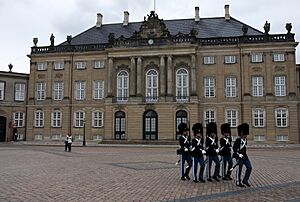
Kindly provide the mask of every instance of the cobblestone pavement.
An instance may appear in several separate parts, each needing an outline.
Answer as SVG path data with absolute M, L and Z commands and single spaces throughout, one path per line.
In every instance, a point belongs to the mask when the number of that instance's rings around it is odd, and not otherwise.
M 190 181 L 181 181 L 179 175 L 179 166 L 175 165 L 178 159 L 175 153 L 175 147 L 121 147 L 73 147 L 71 152 L 64 152 L 63 146 L 40 146 L 0 144 L 0 201 L 28 201 L 32 202 L 51 201 L 149 201 L 249 201 L 282 201 L 293 202 L 300 201 L 300 147 L 288 148 L 252 148 L 248 151 L 253 167 L 252 174 L 250 179 L 251 187 L 244 188 L 236 187 L 234 181 L 228 181 L 197 183 Z

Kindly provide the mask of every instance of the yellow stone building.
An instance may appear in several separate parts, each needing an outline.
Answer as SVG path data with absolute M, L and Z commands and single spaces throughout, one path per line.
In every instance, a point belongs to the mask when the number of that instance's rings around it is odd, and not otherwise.
M 129 13 L 125 10 L 123 23 L 103 24 L 101 13 L 97 15 L 96 25 L 74 37 L 68 36 L 66 41 L 58 45 L 54 45 L 54 38 L 52 34 L 50 46 L 38 46 L 36 37 L 30 55 L 30 75 L 28 87 L 28 100 L 26 130 L 28 140 L 63 140 L 66 133 L 70 130 L 77 141 L 123 140 L 128 141 L 174 141 L 178 138 L 177 125 L 184 121 L 191 125 L 197 122 L 205 123 L 213 121 L 219 126 L 226 121 L 231 124 L 233 137 L 237 135 L 237 126 L 245 121 L 251 126 L 249 139 L 254 141 L 299 143 L 299 71 L 296 71 L 295 48 L 298 44 L 295 40 L 291 24 L 287 23 L 285 34 L 270 34 L 270 25 L 267 21 L 262 32 L 233 18 L 229 12 L 229 6 L 225 4 L 225 13 L 224 17 L 200 18 L 199 7 L 195 7 L 195 19 L 161 20 L 156 13 L 152 12 L 140 22 L 129 22 Z

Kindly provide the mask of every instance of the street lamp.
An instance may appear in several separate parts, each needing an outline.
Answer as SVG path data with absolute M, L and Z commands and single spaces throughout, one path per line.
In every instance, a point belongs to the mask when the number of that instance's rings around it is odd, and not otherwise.
M 83 145 L 81 146 L 86 146 L 85 132 L 85 125 L 86 121 L 84 119 L 83 122 L 83 130 L 84 128 L 83 135 Z

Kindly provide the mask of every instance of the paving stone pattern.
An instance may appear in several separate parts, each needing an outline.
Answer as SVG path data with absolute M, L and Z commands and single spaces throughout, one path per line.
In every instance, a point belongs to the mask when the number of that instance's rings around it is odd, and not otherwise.
M 274 148 L 250 148 L 248 152 L 253 166 L 252 174 L 250 179 L 251 187 L 244 188 L 236 187 L 234 181 L 228 181 L 197 183 L 190 181 L 181 181 L 179 175 L 180 171 L 179 166 L 174 164 L 179 160 L 176 154 L 176 148 L 162 146 L 158 147 L 128 147 L 73 147 L 71 152 L 64 152 L 64 146 L 43 146 L 0 144 L 0 202 L 4 201 L 15 202 L 24 201 L 28 202 L 59 201 L 94 201 L 208 201 L 212 202 L 217 201 L 279 201 L 296 202 L 300 201 L 300 147 Z

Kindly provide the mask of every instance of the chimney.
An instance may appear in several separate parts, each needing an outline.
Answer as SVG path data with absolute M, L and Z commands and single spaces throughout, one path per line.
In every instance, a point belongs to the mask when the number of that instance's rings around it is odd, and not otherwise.
M 103 16 L 101 13 L 97 13 L 97 18 L 96 27 L 99 28 L 102 26 L 102 22 Z
M 229 7 L 229 5 L 226 5 L 224 6 L 225 10 L 225 20 L 228 21 L 230 20 Z
M 128 11 L 124 11 L 124 17 L 123 26 L 128 26 L 129 22 L 129 12 Z
M 199 22 L 200 20 L 199 11 L 199 7 L 195 7 L 195 22 Z

